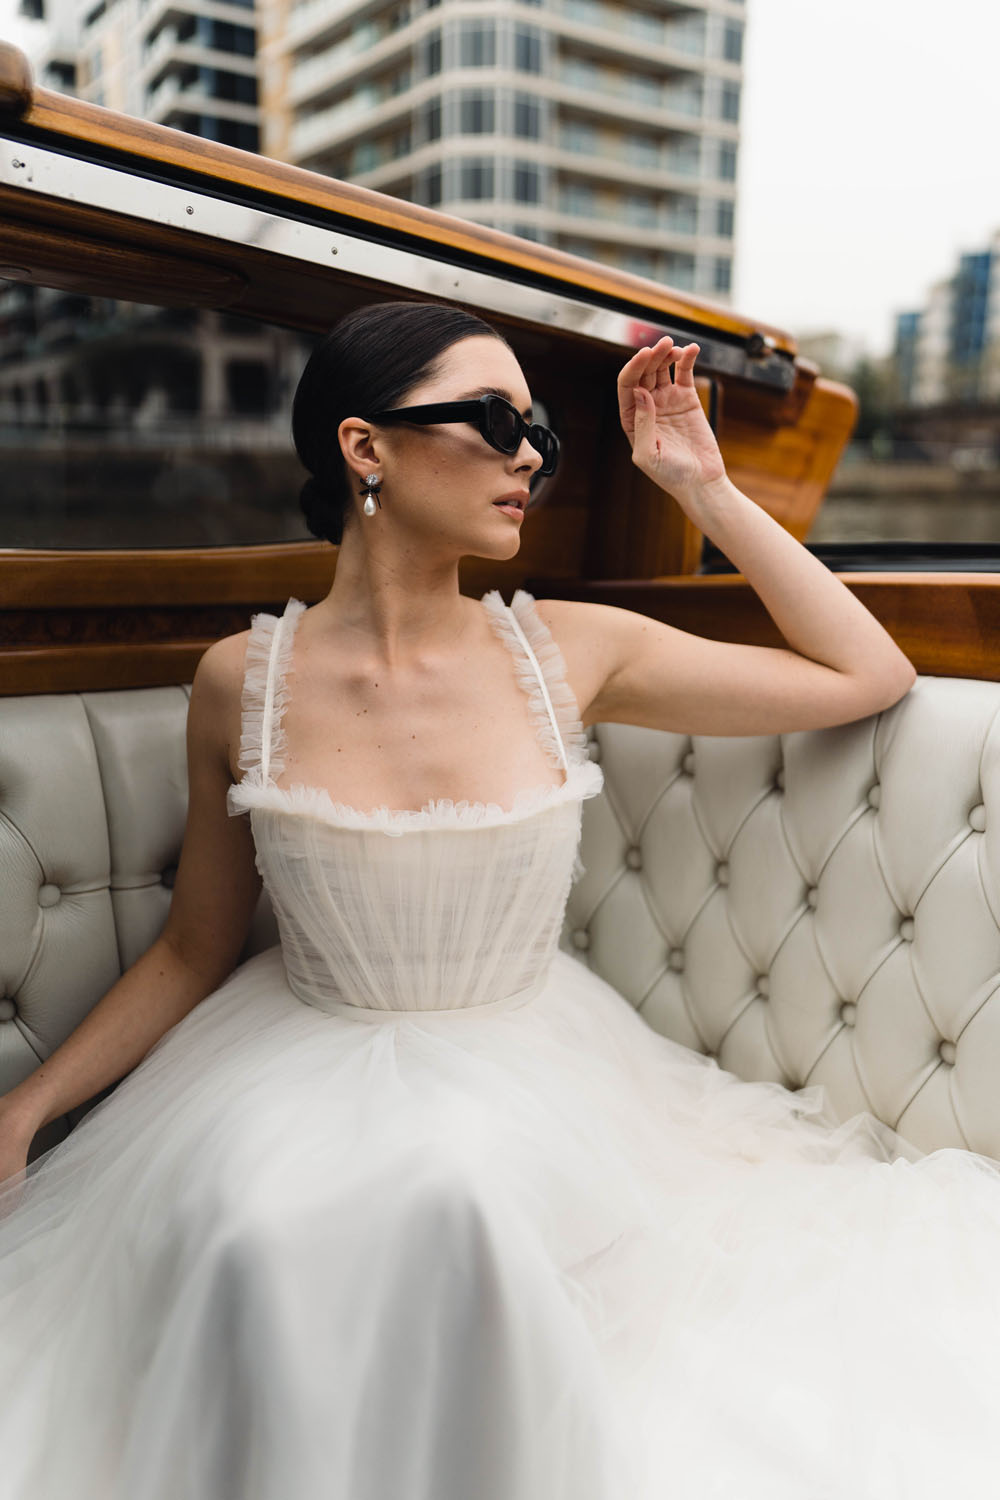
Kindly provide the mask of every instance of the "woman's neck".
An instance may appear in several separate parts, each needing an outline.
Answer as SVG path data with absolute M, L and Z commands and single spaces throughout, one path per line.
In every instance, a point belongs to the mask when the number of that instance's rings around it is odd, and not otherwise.
M 339 552 L 334 582 L 328 595 L 317 608 L 331 627 L 351 633 L 390 667 L 417 653 L 453 645 L 470 620 L 467 605 L 459 591 L 458 558 L 422 555 L 417 549 L 369 540 L 362 542 L 355 527 L 347 526 Z

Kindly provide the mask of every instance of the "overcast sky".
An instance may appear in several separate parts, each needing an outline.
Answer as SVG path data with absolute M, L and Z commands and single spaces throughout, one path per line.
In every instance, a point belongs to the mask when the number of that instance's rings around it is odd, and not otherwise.
M 749 0 L 735 300 L 742 311 L 801 333 L 831 328 L 865 338 L 873 352 L 884 352 L 891 343 L 894 312 L 923 304 L 929 285 L 951 273 L 957 252 L 983 248 L 1000 225 L 1000 5 L 996 0 Z
M 865 341 L 874 354 L 890 347 L 895 311 L 922 304 L 932 282 L 951 273 L 958 251 L 982 248 L 1000 227 L 1000 0 L 749 0 L 735 295 L 740 311 L 799 333 L 832 329 Z M 0 35 L 21 42 L 30 30 L 15 18 L 16 0 L 0 0 Z

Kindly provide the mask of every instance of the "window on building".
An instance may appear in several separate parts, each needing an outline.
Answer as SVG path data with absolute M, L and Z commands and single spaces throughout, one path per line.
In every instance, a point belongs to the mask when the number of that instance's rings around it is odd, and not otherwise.
M 734 205 L 732 201 L 726 200 L 719 200 L 716 205 L 716 235 L 723 238 L 732 238 L 734 231 Z
M 624 147 L 624 157 L 631 165 L 656 167 L 660 165 L 660 144 L 655 138 L 642 134 L 630 134 L 625 136 Z
M 372 170 L 379 166 L 382 159 L 382 153 L 378 145 L 372 141 L 358 143 L 354 150 L 352 166 L 353 172 L 357 174 Z
M 725 82 L 722 87 L 720 103 L 720 114 L 723 119 L 732 122 L 738 122 L 740 109 L 740 88 L 738 84 L 733 82 Z
M 600 0 L 565 0 L 564 11 L 568 19 L 595 26 L 600 26 L 604 20 L 604 8 Z
M 668 203 L 665 219 L 666 226 L 674 233 L 685 234 L 693 234 L 697 232 L 698 222 L 698 200 L 695 196 L 675 195 Z
M 197 25 L 198 40 L 211 49 L 251 57 L 255 56 L 256 44 L 256 34 L 252 28 L 225 22 L 199 17 Z
M 663 275 L 669 285 L 679 290 L 690 290 L 694 288 L 695 272 L 695 259 L 693 255 L 675 254 L 665 257 Z
M 426 169 L 418 193 L 419 199 L 425 206 L 434 207 L 440 205 L 443 200 L 443 187 L 442 168 L 439 164 Z
M 652 252 L 640 249 L 629 248 L 624 251 L 622 257 L 622 265 L 625 270 L 637 275 L 650 277 L 656 274 L 656 258 Z
M 435 98 L 426 102 L 421 113 L 421 128 L 424 140 L 429 142 L 439 140 L 442 134 L 442 111 L 440 98 Z
M 442 68 L 442 40 L 440 30 L 431 32 L 425 39 L 422 51 L 422 63 L 424 76 L 433 76 L 439 74 Z
M 459 64 L 463 67 L 493 67 L 496 62 L 496 28 L 493 22 L 466 21 L 459 24 Z
M 698 137 L 685 135 L 670 142 L 667 149 L 667 166 L 669 171 L 682 176 L 699 176 L 701 161 L 701 146 Z
M 743 25 L 738 22 L 727 22 L 724 29 L 723 38 L 723 56 L 726 61 L 737 63 L 742 62 L 743 42 Z
M 514 95 L 513 108 L 513 132 L 516 137 L 526 139 L 539 139 L 541 135 L 541 107 L 538 100 L 530 95 L 519 93 Z
M 540 32 L 534 27 L 516 27 L 514 35 L 514 66 L 518 71 L 536 74 L 540 74 L 542 70 L 542 44 Z
M 593 187 L 588 183 L 572 182 L 564 186 L 561 196 L 561 206 L 563 211 L 574 216 L 593 217 L 597 215 L 597 196 Z
M 665 107 L 673 112 L 696 117 L 702 115 L 703 105 L 703 95 L 701 81 L 695 78 L 682 79 L 668 83 L 663 91 Z
M 541 201 L 541 174 L 538 164 L 515 160 L 513 170 L 513 194 L 515 202 L 536 204 Z
M 493 199 L 495 192 L 495 174 L 493 160 L 485 158 L 466 158 L 459 163 L 459 196 L 464 200 L 486 200 Z
M 459 132 L 464 135 L 475 134 L 494 134 L 496 127 L 496 105 L 494 92 L 469 91 L 459 94 Z
M 631 35 L 658 46 L 663 45 L 665 40 L 664 22 L 661 17 L 645 10 L 627 10 L 625 14 L 625 31 Z
M 627 91 L 630 97 L 640 103 L 658 109 L 663 107 L 663 87 L 659 77 L 645 73 L 636 73 L 629 76 L 627 83 Z
M 728 142 L 720 142 L 718 148 L 718 157 L 717 174 L 719 179 L 725 181 L 735 181 L 737 174 L 737 149 L 735 144 Z
M 562 70 L 563 81 L 570 87 L 586 91 L 598 90 L 601 85 L 601 74 L 596 64 L 589 59 L 571 57 L 564 62 Z
M 731 290 L 732 268 L 732 261 L 727 257 L 716 257 L 714 263 L 713 286 L 715 291 L 727 293 Z
M 576 154 L 590 155 L 598 150 L 598 132 L 591 124 L 581 121 L 570 120 L 561 128 L 560 141 L 563 149 Z
M 645 193 L 629 193 L 625 195 L 624 206 L 624 215 L 626 222 L 635 226 L 652 228 L 656 226 L 658 217 L 656 200 L 652 195 Z
M 200 81 L 205 92 L 212 98 L 253 105 L 258 103 L 258 89 L 256 79 L 252 76 L 230 73 L 222 70 L 210 69 L 200 69 Z

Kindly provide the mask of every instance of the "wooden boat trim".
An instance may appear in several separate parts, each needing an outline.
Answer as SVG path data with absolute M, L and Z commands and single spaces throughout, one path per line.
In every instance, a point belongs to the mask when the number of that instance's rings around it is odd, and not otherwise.
M 684 343 L 696 332 L 690 308 L 685 317 L 664 325 L 652 322 L 647 302 L 633 311 L 601 305 L 555 287 L 549 277 L 543 286 L 512 276 L 509 262 L 480 267 L 450 260 L 440 242 L 409 247 L 372 238 L 369 224 L 363 234 L 347 232 L 358 223 L 343 220 L 316 222 L 280 211 L 167 182 L 90 160 L 72 158 L 38 144 L 0 137 L 0 185 L 17 193 L 112 216 L 116 220 L 136 220 L 166 232 L 205 241 L 245 247 L 330 270 L 339 277 L 360 278 L 436 299 L 457 301 L 541 327 L 554 327 L 615 346 L 637 347 L 668 331 Z M 700 367 L 706 373 L 739 378 L 786 396 L 796 384 L 795 360 L 774 348 L 757 329 L 734 339 L 728 330 L 697 334 L 702 347 Z M 222 305 L 239 307 L 238 287 L 222 297 Z
M 938 574 L 931 572 L 868 572 L 836 574 L 881 623 L 922 674 L 1000 681 L 1000 575 L 993 573 Z M 760 600 L 743 578 L 737 575 L 699 575 L 641 580 L 616 580 L 574 583 L 563 579 L 535 579 L 528 583 L 540 596 L 590 601 L 632 609 L 706 638 L 769 646 L 785 644 Z

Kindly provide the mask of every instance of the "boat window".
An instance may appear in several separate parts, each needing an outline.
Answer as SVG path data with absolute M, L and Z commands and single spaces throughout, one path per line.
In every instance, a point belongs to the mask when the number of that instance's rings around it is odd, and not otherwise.
M 307 534 L 297 502 L 304 475 L 291 447 L 289 405 L 312 341 L 304 334 L 231 314 L 194 309 L 154 307 L 0 280 L 0 548 L 140 548 L 259 544 L 303 539 Z

